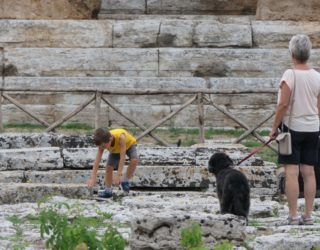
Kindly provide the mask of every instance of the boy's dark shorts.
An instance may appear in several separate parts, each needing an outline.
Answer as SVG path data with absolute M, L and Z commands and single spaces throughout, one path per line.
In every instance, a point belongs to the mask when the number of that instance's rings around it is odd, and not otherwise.
M 107 162 L 107 166 L 113 166 L 113 169 L 116 170 L 118 169 L 119 162 L 120 158 L 120 154 L 114 154 L 110 153 Z M 129 160 L 135 159 L 139 160 L 139 159 L 137 151 L 137 145 L 132 145 L 126 152 L 126 154 L 129 158 Z
M 292 144 L 292 155 L 284 155 L 278 154 L 278 164 L 291 164 L 295 165 L 304 164 L 314 166 L 317 164 L 318 160 L 319 135 L 319 132 L 299 132 L 291 130 L 290 129 Z

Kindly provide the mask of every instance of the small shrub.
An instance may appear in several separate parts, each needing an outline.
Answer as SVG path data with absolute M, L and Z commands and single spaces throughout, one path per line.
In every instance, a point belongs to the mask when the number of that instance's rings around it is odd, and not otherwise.
M 203 245 L 201 228 L 199 224 L 194 223 L 189 227 L 181 230 L 181 245 L 184 249 L 189 250 L 206 250 Z

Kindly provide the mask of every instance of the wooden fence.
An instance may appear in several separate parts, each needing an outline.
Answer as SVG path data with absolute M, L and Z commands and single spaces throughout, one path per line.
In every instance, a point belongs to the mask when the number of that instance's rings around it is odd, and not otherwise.
M 102 101 L 120 115 L 142 130 L 142 133 L 136 138 L 139 140 L 148 134 L 162 145 L 166 146 L 170 145 L 164 139 L 153 133 L 155 129 L 193 103 L 197 104 L 199 136 L 199 142 L 204 143 L 204 122 L 205 118 L 204 109 L 205 104 L 210 105 L 227 116 L 247 131 L 233 142 L 238 143 L 250 135 L 252 135 L 264 144 L 265 140 L 255 131 L 259 128 L 273 116 L 274 112 L 270 113 L 267 117 L 252 127 L 233 115 L 225 106 L 217 104 L 213 102 L 212 95 L 221 94 L 231 95 L 234 94 L 274 94 L 278 91 L 274 89 L 236 90 L 223 90 L 201 89 L 161 89 L 157 90 L 153 89 L 111 89 L 105 90 L 93 88 L 69 89 L 48 88 L 44 89 L 24 88 L 24 89 L 5 87 L 7 88 L 0 88 L 1 99 L 0 104 L 0 130 L 3 131 L 2 106 L 2 98 L 6 99 L 38 122 L 46 127 L 45 132 L 53 131 L 59 126 L 73 117 L 94 101 L 95 103 L 95 128 L 99 128 L 101 124 L 100 120 L 101 106 Z M 135 96 L 164 95 L 168 94 L 187 95 L 191 97 L 175 110 L 148 128 L 144 127 L 140 122 L 125 114 L 118 108 L 108 100 L 107 95 L 133 95 Z M 10 95 L 18 92 L 28 94 L 43 92 L 52 93 L 72 93 L 77 94 L 82 93 L 86 93 L 91 96 L 72 111 L 51 124 L 42 119 Z M 275 152 L 276 149 L 270 146 Z

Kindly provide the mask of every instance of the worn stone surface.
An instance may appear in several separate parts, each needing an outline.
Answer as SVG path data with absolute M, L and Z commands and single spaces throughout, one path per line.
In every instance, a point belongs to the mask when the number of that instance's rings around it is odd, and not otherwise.
M 270 0 L 258 0 L 257 6 L 256 17 L 257 20 L 283 20 L 306 21 L 320 21 L 319 12 L 320 6 L 320 2 L 316 0 L 308 0 L 304 1 L 294 0 L 286 0 L 282 1 Z
M 75 47 L 95 48 L 96 47 L 112 47 L 112 23 L 108 21 L 102 21 L 88 20 L 84 21 L 68 20 L 0 20 L 0 46 L 5 47 L 53 47 L 57 48 L 62 47 L 66 48 Z
M 261 236 L 256 238 L 254 245 L 254 249 L 268 250 L 271 249 L 277 250 L 288 249 L 296 250 L 307 249 L 315 249 L 320 247 L 320 233 L 318 230 L 312 235 L 309 234 L 311 233 L 299 233 L 298 235 L 294 235 L 287 233 L 281 233 L 268 236 Z
M 66 135 L 54 133 L 30 133 L 26 134 L 20 133 L 2 133 L 0 136 L 0 149 L 20 149 L 24 148 L 45 147 L 49 147 L 72 148 L 79 148 L 94 147 L 92 136 L 78 135 Z
M 97 148 L 86 148 L 78 149 L 68 148 L 64 148 L 66 149 L 62 149 L 62 153 L 64 162 L 64 166 L 67 168 L 84 169 L 92 168 L 97 152 Z M 100 166 L 105 166 L 107 160 L 108 154 L 109 153 L 105 151 L 103 155 L 102 162 L 101 160 Z
M 160 28 L 160 20 L 150 20 L 146 21 L 142 20 L 137 20 L 135 21 L 119 21 L 115 22 L 113 30 L 114 34 L 114 38 L 113 41 L 114 47 L 158 47 L 157 41 Z
M 0 18 L 3 19 L 88 19 L 95 18 L 100 10 L 101 0 L 54 0 L 56 1 L 40 0 L 36 1 L 30 0 L 18 1 L 20 0 L 2 0 L 1 3 Z
M 135 49 L 134 48 L 124 49 L 60 49 L 48 48 L 44 49 L 30 48 L 13 48 L 4 50 L 5 61 L 6 68 L 10 66 L 16 70 L 11 72 L 10 76 L 145 76 L 182 77 L 200 76 L 223 77 L 279 77 L 286 69 L 290 67 L 290 60 L 287 49 L 225 49 L 185 48 Z M 319 50 L 315 49 L 312 54 L 311 61 L 314 65 L 315 69 L 318 69 L 318 62 L 320 57 Z M 160 54 L 158 63 L 158 49 Z M 108 58 L 107 62 L 104 58 Z
M 90 200 L 69 199 L 55 196 L 43 203 L 40 207 L 49 207 L 62 202 L 67 204 L 72 208 L 77 208 L 69 211 L 63 208 L 61 212 L 73 218 L 75 210 L 87 217 L 94 217 L 102 212 L 113 213 L 111 221 L 122 227 L 117 229 L 130 243 L 130 247 L 135 247 L 132 242 L 137 242 L 146 248 L 152 244 L 156 250 L 160 248 L 156 241 L 151 243 L 153 237 L 160 239 L 162 244 L 170 239 L 174 240 L 180 237 L 181 229 L 190 226 L 192 221 L 199 222 L 202 228 L 203 239 L 208 249 L 218 242 L 213 240 L 226 232 L 231 224 L 241 226 L 243 219 L 230 215 L 219 215 L 219 201 L 209 193 L 197 192 L 133 192 L 132 195 L 124 197 L 121 201 L 111 200 L 102 203 Z M 265 249 L 310 249 L 318 247 L 318 236 L 320 228 L 318 222 L 313 226 L 294 226 L 274 227 L 273 224 L 285 218 L 288 207 L 275 201 L 254 199 L 251 203 L 249 219 L 249 225 L 236 232 L 232 229 L 233 234 L 228 233 L 228 238 L 241 249 L 252 249 L 256 250 Z M 16 234 L 13 224 L 7 219 L 14 215 L 24 222 L 20 225 L 29 230 L 23 230 L 22 239 L 30 244 L 30 249 L 43 249 L 44 241 L 40 240 L 39 226 L 28 223 L 27 216 L 39 216 L 38 204 L 34 203 L 21 203 L 12 205 L 0 205 L 0 230 L 1 234 L 0 243 L 0 249 L 10 249 L 16 243 L 9 239 Z M 141 231 L 141 240 L 135 240 L 136 233 L 133 229 L 138 227 L 154 233 L 150 238 L 144 237 L 147 232 Z M 161 222 L 166 222 L 172 229 L 180 227 L 173 235 Z M 144 218 L 153 223 L 147 224 L 141 220 L 140 227 L 136 223 L 138 218 Z M 209 225 L 216 225 L 226 220 L 226 222 L 219 227 L 208 228 Z M 320 218 L 319 210 L 315 209 L 314 214 L 315 218 Z M 159 229 L 154 231 L 156 220 L 158 221 Z M 208 230 L 209 238 L 205 236 L 204 229 Z M 316 199 L 314 204 L 319 205 L 320 200 Z M 247 238 L 239 239 L 240 234 Z M 303 204 L 302 199 L 299 199 L 299 204 Z M 181 222 L 176 220 L 181 217 Z M 176 221 L 174 226 L 171 221 Z M 162 237 L 167 234 L 167 238 Z
M 54 195 L 54 194 L 72 198 L 81 198 L 87 197 L 91 194 L 85 184 L 82 185 L 78 184 L 51 184 L 53 183 L 47 184 L 33 184 L 19 183 L 1 184 L 0 182 L 0 204 L 9 204 L 27 202 L 36 202 L 45 197 Z
M 40 170 L 59 169 L 63 168 L 63 161 L 60 152 L 60 148 L 51 147 L 53 148 L 41 148 L 19 149 L 8 149 L 0 150 L 0 170 L 33 170 Z
M 289 42 L 292 37 L 297 34 L 308 34 L 311 40 L 313 48 L 320 48 L 320 38 L 319 34 L 320 28 L 320 22 L 305 22 L 298 20 L 300 21 L 252 21 L 252 26 L 253 42 L 254 46 L 264 48 L 288 48 Z
M 81 48 L 77 49 L 45 48 L 10 48 L 5 50 L 4 55 L 6 62 L 5 67 L 12 65 L 16 72 L 6 75 L 11 76 L 95 76 L 99 77 L 104 76 L 157 76 L 158 68 L 158 53 L 156 49 L 101 49 L 89 48 L 85 49 Z
M 101 13 L 113 13 L 124 14 L 122 13 L 131 14 L 254 14 L 256 9 L 257 4 L 257 0 L 239 0 L 225 1 L 221 0 L 217 1 L 185 0 L 186 1 L 178 0 L 173 1 L 165 0 L 146 0 L 136 0 L 132 1 L 128 0 L 102 0 Z
M 281 76 L 285 69 L 290 68 L 290 58 L 287 50 L 281 49 L 229 49 L 182 49 L 160 48 L 160 67 L 159 72 L 160 76 L 201 76 L 224 77 L 277 77 Z M 313 50 L 311 61 L 318 70 L 319 50 Z
M 245 220 L 239 218 L 231 215 L 220 215 L 214 216 L 197 212 L 195 213 L 192 212 L 184 213 L 180 211 L 172 211 L 169 213 L 162 213 L 143 215 L 139 214 L 132 224 L 132 232 L 130 240 L 131 248 L 134 249 L 169 249 L 174 250 L 183 248 L 179 247 L 181 239 L 180 236 L 181 229 L 185 228 L 192 222 L 199 223 L 202 229 L 202 233 L 206 236 L 204 241 L 207 246 L 214 245 L 214 243 L 223 239 L 232 240 L 242 242 L 245 237 L 244 228 L 245 230 Z
M 245 24 L 234 23 L 232 24 L 228 23 L 224 23 L 216 21 L 201 21 L 195 28 L 194 40 L 194 44 L 198 47 L 229 47 L 233 46 L 240 47 L 252 47 L 252 34 L 250 25 L 249 21 Z
M 124 0 L 102 0 L 101 9 L 99 14 L 106 13 L 121 13 L 140 14 L 144 14 L 146 10 L 146 0 L 130 0 L 132 1 Z

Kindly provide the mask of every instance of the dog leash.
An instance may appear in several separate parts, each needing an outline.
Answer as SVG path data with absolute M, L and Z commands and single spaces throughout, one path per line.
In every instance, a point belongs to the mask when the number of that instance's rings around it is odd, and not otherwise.
M 240 165 L 240 164 L 248 159 L 255 154 L 260 151 L 272 141 L 275 140 L 271 138 L 260 147 L 255 149 L 248 155 L 236 164 L 236 166 Z

